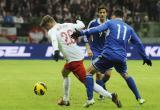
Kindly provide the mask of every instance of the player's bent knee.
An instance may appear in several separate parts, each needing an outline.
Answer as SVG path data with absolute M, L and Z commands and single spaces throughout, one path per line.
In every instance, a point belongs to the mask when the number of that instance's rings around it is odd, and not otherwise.
M 93 74 L 97 72 L 95 68 L 91 65 L 87 70 L 87 74 Z
M 108 70 L 105 72 L 105 76 L 110 77 L 111 77 L 111 71 L 113 70 Z
M 68 75 L 64 73 L 62 73 L 63 78 L 64 77 L 68 77 Z
M 70 72 L 70 71 L 65 70 L 61 70 L 63 71 L 61 72 L 63 77 L 68 77 L 68 76 Z
M 102 80 L 103 75 L 100 73 L 96 73 L 96 80 Z

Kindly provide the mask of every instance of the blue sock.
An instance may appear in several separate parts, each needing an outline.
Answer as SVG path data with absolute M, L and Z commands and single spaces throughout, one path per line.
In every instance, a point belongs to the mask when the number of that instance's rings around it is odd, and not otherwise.
M 101 80 L 96 80 L 96 83 L 102 87 L 103 87 L 103 81 Z
M 93 97 L 93 88 L 94 84 L 93 77 L 92 75 L 86 75 L 86 84 L 87 94 L 88 100 L 91 100 Z
M 134 94 L 136 98 L 137 99 L 141 98 L 135 83 L 132 77 L 128 77 L 126 80 L 127 83 L 129 87 L 132 91 Z

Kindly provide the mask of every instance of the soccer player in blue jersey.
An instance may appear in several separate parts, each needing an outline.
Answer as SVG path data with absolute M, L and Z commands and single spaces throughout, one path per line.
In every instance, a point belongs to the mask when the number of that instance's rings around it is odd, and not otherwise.
M 126 82 L 128 86 L 134 94 L 139 104 L 143 104 L 145 101 L 140 95 L 135 83 L 134 79 L 127 73 L 127 68 L 126 59 L 127 61 L 126 54 L 126 48 L 128 44 L 128 40 L 129 41 L 134 44 L 140 55 L 143 59 L 143 64 L 145 64 L 145 63 L 150 66 L 152 66 L 152 62 L 151 61 L 147 56 L 144 50 L 144 48 L 139 38 L 135 32 L 132 27 L 131 27 L 125 23 L 124 22 L 122 18 L 123 18 L 123 12 L 120 10 L 115 10 L 112 16 L 113 19 L 109 21 L 108 21 L 101 25 L 97 27 L 92 28 L 80 31 L 76 30 L 77 31 L 72 34 L 72 38 L 77 38 L 80 36 L 85 35 L 89 35 L 102 32 L 106 30 L 110 30 L 110 32 L 108 36 L 105 40 L 105 44 L 103 50 L 101 54 L 92 64 L 89 68 L 87 72 L 86 81 L 87 95 L 88 99 L 84 106 L 88 106 L 92 105 L 93 95 L 93 74 L 97 71 L 101 71 L 99 72 L 103 73 L 108 69 L 112 67 L 114 67 L 119 74 L 123 77 Z
M 84 40 L 86 44 L 86 48 L 87 50 L 88 56 L 92 58 L 92 61 L 96 59 L 101 53 L 103 50 L 104 45 L 105 41 L 106 34 L 108 34 L 108 31 L 103 31 L 105 32 L 96 33 L 91 35 L 87 37 L 84 37 Z M 105 5 L 100 5 L 98 8 L 98 18 L 93 20 L 89 23 L 88 28 L 99 26 L 101 24 L 102 24 L 108 20 L 107 18 L 108 12 L 108 10 Z M 103 87 L 105 89 L 106 89 L 105 84 L 109 79 L 111 74 L 111 69 L 110 69 L 106 71 L 106 74 L 102 75 L 101 73 L 97 72 L 96 75 L 96 83 Z M 103 98 L 100 94 L 100 99 L 104 99 Z

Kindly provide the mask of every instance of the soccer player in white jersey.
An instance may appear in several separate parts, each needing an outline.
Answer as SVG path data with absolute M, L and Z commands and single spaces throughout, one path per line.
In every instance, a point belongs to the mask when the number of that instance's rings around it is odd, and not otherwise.
M 64 79 L 63 87 L 64 91 L 64 95 L 62 99 L 59 100 L 58 105 L 64 105 L 68 106 L 70 105 L 69 100 L 69 94 L 70 80 L 68 77 L 69 73 L 71 72 L 85 85 L 86 70 L 83 64 L 83 60 L 84 56 L 80 49 L 77 45 L 75 40 L 70 37 L 75 29 L 83 29 L 85 26 L 83 22 L 78 20 L 77 19 L 76 24 L 70 23 L 66 23 L 60 24 L 55 21 L 54 18 L 48 15 L 47 15 L 42 18 L 40 25 L 42 27 L 49 32 L 48 33 L 48 34 L 51 39 L 52 45 L 54 49 L 54 56 L 53 56 L 56 61 L 58 61 L 59 57 L 59 52 L 61 51 L 66 61 L 66 63 L 63 68 L 62 71 L 62 75 Z M 112 94 L 105 90 L 100 86 L 98 84 L 94 83 L 94 88 L 93 86 L 94 91 L 104 96 L 110 98 L 118 107 L 119 101 L 116 93 L 112 93 Z M 88 103 L 94 104 L 94 100 L 93 100 Z

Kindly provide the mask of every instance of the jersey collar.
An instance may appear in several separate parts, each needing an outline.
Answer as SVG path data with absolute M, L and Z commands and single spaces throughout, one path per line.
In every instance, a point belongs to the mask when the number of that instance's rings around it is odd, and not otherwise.
M 115 20 L 119 20 L 123 21 L 123 19 L 121 18 L 115 18 Z
M 101 23 L 99 17 L 97 20 L 98 24 L 103 24 L 102 21 Z M 108 20 L 107 18 L 106 21 Z

